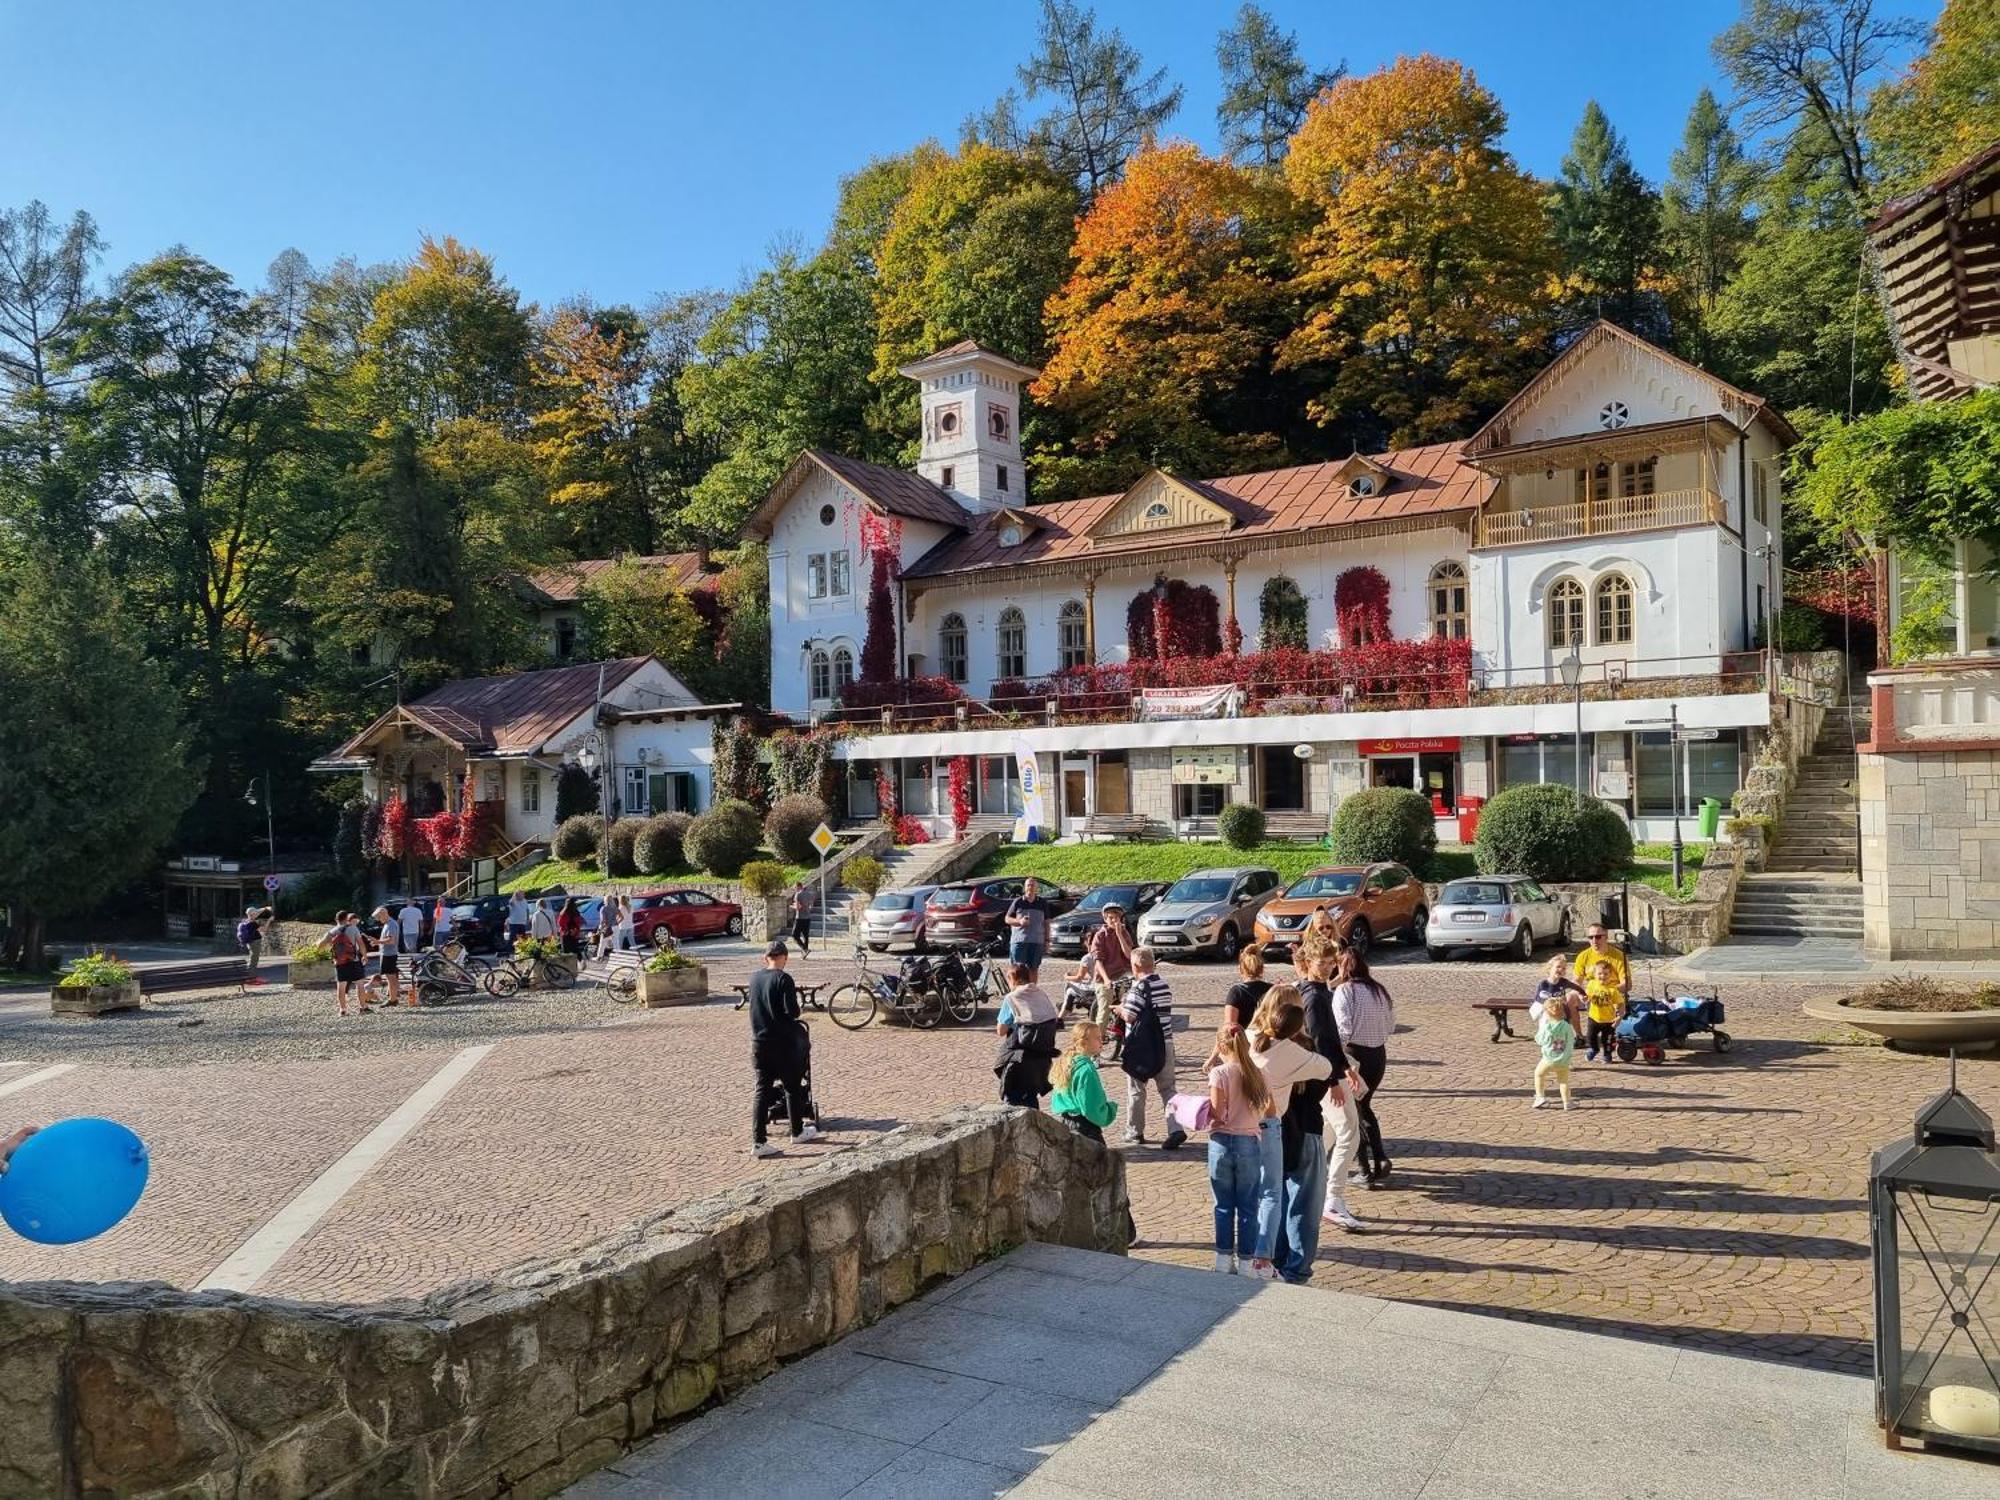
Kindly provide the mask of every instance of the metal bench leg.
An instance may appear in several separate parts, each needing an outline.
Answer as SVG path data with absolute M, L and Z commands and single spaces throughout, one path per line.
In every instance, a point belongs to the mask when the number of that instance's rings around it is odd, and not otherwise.
M 1504 1011 L 1494 1010 L 1490 1012 L 1494 1022 L 1494 1029 L 1490 1041 L 1496 1044 L 1501 1038 L 1502 1033 L 1506 1028 L 1506 1017 Z

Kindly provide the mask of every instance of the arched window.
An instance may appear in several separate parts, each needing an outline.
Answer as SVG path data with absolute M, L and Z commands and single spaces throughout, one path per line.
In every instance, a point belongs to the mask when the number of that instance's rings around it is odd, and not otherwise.
M 1467 578 L 1465 568 L 1457 562 L 1448 560 L 1436 564 L 1429 574 L 1429 595 L 1432 636 L 1442 639 L 1464 639 L 1468 635 Z
M 833 695 L 831 658 L 825 650 L 814 650 L 810 659 L 810 698 L 816 702 L 829 701 Z
M 1549 587 L 1546 597 L 1548 645 L 1552 648 L 1580 647 L 1585 644 L 1584 627 L 1585 598 L 1582 586 L 1574 579 L 1564 577 Z
M 1058 624 L 1058 668 L 1063 670 L 1088 665 L 1088 653 L 1085 608 L 1081 601 L 1071 600 L 1064 603 L 1060 610 Z
M 1026 625 L 1021 609 L 1010 607 L 1001 612 L 998 623 L 996 677 L 1003 679 L 1017 679 L 1026 676 L 1025 653 Z
M 965 683 L 968 675 L 968 639 L 966 622 L 961 614 L 953 613 L 945 615 L 940 623 L 939 644 L 940 667 L 944 676 L 953 683 Z
M 1596 642 L 1600 645 L 1632 643 L 1634 637 L 1634 597 L 1631 582 L 1622 573 L 1609 573 L 1599 580 L 1595 587 Z
M 843 646 L 836 649 L 833 655 L 832 671 L 833 687 L 836 695 L 854 681 L 854 656 L 849 648 Z
M 1308 623 L 1307 603 L 1294 581 L 1282 575 L 1267 580 L 1260 593 L 1259 646 L 1266 650 L 1287 647 L 1302 649 L 1307 645 Z

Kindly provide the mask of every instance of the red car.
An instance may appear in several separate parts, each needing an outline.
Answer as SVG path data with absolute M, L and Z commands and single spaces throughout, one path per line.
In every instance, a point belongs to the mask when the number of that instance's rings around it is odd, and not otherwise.
M 675 941 L 718 935 L 739 936 L 743 930 L 742 908 L 735 903 L 724 901 L 699 888 L 666 888 L 644 891 L 632 899 L 635 939 L 640 945 L 658 945 L 657 932 L 668 931 Z

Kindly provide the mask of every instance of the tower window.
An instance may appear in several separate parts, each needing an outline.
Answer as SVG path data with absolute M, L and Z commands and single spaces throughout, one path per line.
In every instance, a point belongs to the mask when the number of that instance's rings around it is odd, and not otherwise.
M 1003 492 L 1009 490 L 1009 474 L 1007 465 L 997 465 L 997 489 Z
M 955 470 L 953 466 L 948 465 L 941 468 L 939 482 L 942 487 L 948 490 L 955 488 Z

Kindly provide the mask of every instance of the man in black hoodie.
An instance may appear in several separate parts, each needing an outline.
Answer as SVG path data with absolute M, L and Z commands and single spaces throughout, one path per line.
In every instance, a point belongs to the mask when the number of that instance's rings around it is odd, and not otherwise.
M 1305 1030 L 1299 1039 L 1329 1061 L 1333 1069 L 1332 1080 L 1302 1080 L 1294 1084 L 1282 1126 L 1285 1174 L 1285 1191 L 1279 1243 L 1274 1252 L 1274 1263 L 1282 1279 L 1294 1285 L 1309 1282 L 1316 1254 L 1327 1187 L 1328 1158 L 1324 1134 L 1324 1104 L 1331 1086 L 1343 1086 L 1349 1067 L 1334 1017 L 1330 989 L 1324 980 L 1323 961 L 1316 956 L 1305 962 L 1305 978 L 1299 987 L 1305 1013 Z
M 781 1150 L 767 1142 L 767 1113 L 774 1094 L 782 1090 L 786 1103 L 792 1140 L 816 1140 L 819 1130 L 804 1123 L 807 1092 L 805 1082 L 809 1043 L 803 1026 L 795 981 L 786 971 L 788 948 L 782 940 L 771 942 L 764 954 L 764 967 L 749 982 L 747 998 L 756 1086 L 753 1132 L 753 1154 L 759 1157 L 777 1156 Z

